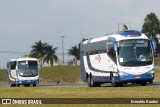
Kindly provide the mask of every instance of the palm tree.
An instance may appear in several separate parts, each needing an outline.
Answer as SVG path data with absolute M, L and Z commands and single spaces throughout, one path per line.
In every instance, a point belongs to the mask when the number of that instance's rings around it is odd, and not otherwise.
M 77 45 L 79 46 L 72 46 L 71 49 L 68 50 L 68 54 L 73 56 L 78 60 L 80 60 L 80 46 L 81 42 L 86 41 L 84 40 L 88 40 L 89 39 L 85 39 L 83 38 L 79 44 Z
M 53 48 L 53 46 L 49 45 L 47 45 L 45 49 L 45 54 L 47 57 L 46 56 L 47 60 L 46 58 L 48 64 L 49 60 L 53 61 L 53 58 L 57 63 L 58 58 L 55 54 L 55 51 L 59 48 L 55 47 L 57 48 Z M 52 64 L 54 63 L 52 62 L 51 62 Z
M 30 53 L 30 57 L 40 58 L 42 64 L 43 64 L 42 59 L 43 57 L 43 62 L 45 59 L 48 64 L 49 61 L 50 60 L 53 65 L 53 58 L 57 63 L 58 58 L 55 54 L 55 51 L 59 48 L 55 47 L 57 48 L 52 48 L 54 47 L 46 43 L 42 43 L 40 39 L 37 43 L 36 41 L 34 45 L 32 45 L 32 49 Z
M 37 43 L 36 41 L 34 45 L 32 45 L 32 49 L 30 53 L 30 56 L 33 57 L 39 58 L 44 56 L 46 51 L 45 50 L 47 46 L 47 43 L 42 43 L 40 39 Z
M 68 54 L 73 56 L 78 60 L 80 60 L 80 47 L 78 46 L 72 46 L 72 48 L 68 50 Z

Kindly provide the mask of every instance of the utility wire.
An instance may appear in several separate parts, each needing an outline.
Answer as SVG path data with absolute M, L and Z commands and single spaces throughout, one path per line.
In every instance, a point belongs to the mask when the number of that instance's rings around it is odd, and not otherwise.
M 22 52 L 18 51 L 10 51 L 4 50 L 0 50 L 0 53 L 11 54 L 30 54 L 30 52 L 24 52 L 20 51 Z M 62 55 L 62 53 L 54 53 L 57 55 Z M 64 55 L 68 55 L 68 53 L 64 53 Z

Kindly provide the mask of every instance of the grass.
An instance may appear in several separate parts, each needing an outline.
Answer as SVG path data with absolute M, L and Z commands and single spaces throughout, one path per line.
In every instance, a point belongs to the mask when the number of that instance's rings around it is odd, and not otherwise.
M 157 58 L 154 58 L 154 65 L 156 66 L 160 66 L 160 58 L 159 57 L 155 57 Z
M 72 88 L 60 87 L 16 87 L 12 88 L 8 87 L 1 87 L 0 90 L 0 98 L 160 98 L 160 87 L 154 87 L 148 86 L 144 87 L 140 86 L 136 86 L 132 87 L 103 87 L 97 88 L 81 87 L 75 88 L 77 87 Z M 80 78 L 80 67 L 78 66 L 56 66 L 54 67 L 48 67 L 50 68 L 44 67 L 40 73 L 40 78 L 49 79 L 59 79 L 76 78 L 76 79 Z M 69 104 L 71 105 L 64 104 L 60 105 L 56 104 L 52 105 L 50 104 L 42 105 L 42 106 L 51 107 L 98 107 L 104 107 L 108 106 L 113 107 L 117 106 L 124 107 L 149 107 L 151 106 L 158 107 L 159 105 L 133 104 L 128 105 L 122 104 L 99 104 L 101 105 L 95 104 L 83 104 L 85 105 L 79 104 Z M 0 81 L 7 81 L 6 74 L 5 70 L 0 70 Z M 15 107 L 19 106 L 28 107 L 28 105 L 10 105 L 11 107 Z M 30 105 L 30 106 L 34 107 L 38 107 L 41 105 Z M 7 105 L 8 106 L 3 105 L 0 105 L 2 107 L 10 107 Z M 160 71 L 155 71 L 156 74 L 160 72 Z
M 0 82 L 3 81 L 7 81 L 7 74 L 5 69 L 0 69 Z
M 43 71 L 40 71 L 40 77 L 46 79 L 54 79 L 52 78 L 57 79 L 63 79 L 72 78 L 76 78 L 76 79 L 80 78 L 80 66 L 54 66 L 50 67 L 45 67 L 41 70 Z
M 154 87 L 148 86 L 144 87 L 140 86 L 136 86 L 132 87 L 102 87 L 98 88 L 80 87 L 76 88 L 56 87 L 16 87 L 12 88 L 8 87 L 1 87 L 0 90 L 0 98 L 160 98 L 160 87 Z M 65 79 L 70 78 L 79 79 L 80 77 L 80 67 L 78 66 L 55 66 L 53 67 L 44 67 L 40 73 L 40 78 L 47 79 Z M 128 104 L 130 105 L 122 104 L 83 104 L 85 105 L 79 104 L 69 104 L 71 105 L 65 104 L 58 104 L 50 105 L 52 104 L 47 104 L 45 105 L 29 105 L 32 107 L 37 107 L 41 106 L 46 107 L 92 107 L 104 107 L 108 106 L 113 107 L 151 107 L 149 106 L 159 107 L 159 105 L 136 104 Z M 5 70 L 0 70 L 0 82 L 5 81 L 7 81 L 7 78 Z M 18 106 L 28 107 L 28 105 L 0 105 L 2 107 L 20 107 Z M 156 66 L 160 66 L 160 60 L 155 58 L 155 62 Z M 160 70 L 156 70 L 155 72 L 156 74 L 160 74 Z
M 103 87 L 97 88 L 81 87 L 73 88 L 67 87 L 69 88 L 63 87 L 13 87 L 15 88 L 6 87 L 0 88 L 0 92 L 4 92 L 0 94 L 0 98 L 7 98 L 5 97 L 12 98 L 159 98 L 160 92 L 160 87 L 154 87 L 148 86 L 144 87 L 140 86 L 136 86 L 134 87 Z M 28 94 L 25 94 L 26 93 Z
M 45 87 L 16 87 L 12 88 L 6 87 L 2 87 L 4 88 L 0 88 L 0 93 L 1 91 L 0 98 L 159 98 L 160 92 L 160 87 L 115 87 L 108 87 L 94 88 L 84 87 L 78 88 L 52 87 L 49 88 Z M 158 107 L 158 105 L 134 104 L 127 105 L 125 104 L 58 104 L 60 105 L 56 104 L 53 105 L 49 104 L 47 105 L 43 105 L 41 106 L 52 107 L 50 106 L 59 107 L 98 107 L 104 107 L 108 106 L 113 107 L 117 106 L 124 107 L 147 107 L 151 106 Z M 41 105 L 30 105 L 30 106 L 34 107 L 38 107 Z M 13 105 L 12 107 L 17 107 L 17 105 Z M 28 105 L 22 105 L 25 107 Z M 4 107 L 5 105 L 1 106 Z

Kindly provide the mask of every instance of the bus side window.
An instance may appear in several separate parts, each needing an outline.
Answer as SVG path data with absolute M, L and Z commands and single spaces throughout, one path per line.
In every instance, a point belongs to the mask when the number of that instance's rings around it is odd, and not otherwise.
M 111 40 L 109 39 L 107 44 L 108 50 L 107 55 L 108 53 L 108 57 L 109 55 L 111 59 L 116 63 L 116 53 L 114 51 L 114 42 L 112 38 Z
M 11 67 L 10 66 L 10 62 L 8 62 L 7 64 L 7 68 L 9 71 Z
M 84 51 L 82 51 L 81 54 L 84 55 Z
M 12 62 L 11 63 L 11 68 L 10 66 L 11 70 L 17 69 L 16 68 L 16 61 Z

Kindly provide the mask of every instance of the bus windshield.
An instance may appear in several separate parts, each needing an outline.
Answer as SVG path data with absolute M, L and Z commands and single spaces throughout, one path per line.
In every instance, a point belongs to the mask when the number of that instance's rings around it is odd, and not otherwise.
M 124 40 L 117 42 L 119 43 L 118 46 L 119 44 L 118 52 L 118 56 L 119 64 L 122 66 L 143 66 L 152 64 L 153 60 L 152 49 L 150 41 L 145 39 L 133 39 L 135 40 L 131 39 L 133 40 Z
M 19 75 L 23 77 L 31 77 L 39 75 L 38 74 L 38 68 L 37 61 L 19 61 L 18 63 L 18 67 Z

